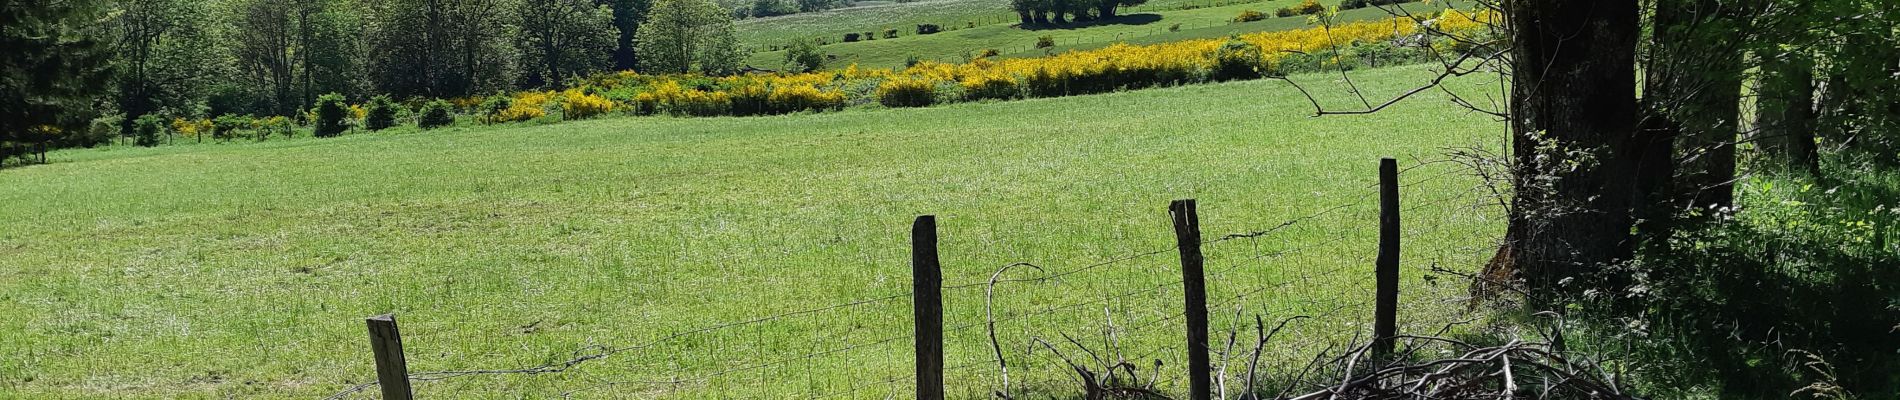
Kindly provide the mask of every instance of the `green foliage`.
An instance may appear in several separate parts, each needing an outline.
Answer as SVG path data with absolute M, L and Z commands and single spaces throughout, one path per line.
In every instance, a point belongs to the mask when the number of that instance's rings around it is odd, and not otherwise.
M 95 118 L 87 131 L 87 137 L 78 141 L 73 144 L 82 147 L 92 147 L 98 145 L 110 143 L 114 139 L 121 136 L 122 117 L 118 116 L 109 116 L 107 117 Z
M 236 137 L 241 130 L 251 127 L 253 120 L 251 117 L 232 114 L 227 114 L 216 117 L 213 121 L 213 125 L 212 138 L 223 141 L 227 141 Z
M 823 70 L 826 56 L 821 49 L 810 41 L 802 40 L 796 40 L 789 45 L 785 54 L 784 67 L 788 73 L 798 73 Z
M 1634 377 L 1661 397 L 1679 398 L 1694 394 L 1693 389 L 1713 390 L 1717 398 L 1787 398 L 1787 394 L 1819 381 L 1840 385 L 1855 393 L 1894 393 L 1900 386 L 1900 342 L 1891 338 L 1900 321 L 1900 275 L 1900 253 L 1894 245 L 1893 223 L 1900 218 L 1888 205 L 1900 192 L 1900 172 L 1865 169 L 1839 172 L 1847 179 L 1826 183 L 1791 178 L 1757 178 L 1741 183 L 1740 211 L 1681 216 L 1674 235 L 1645 249 L 1636 264 L 1611 268 L 1578 284 L 1598 289 L 1579 302 L 1586 306 L 1575 315 L 1616 347 L 1635 346 L 1618 352 L 1645 367 Z M 1829 377 L 1792 361 L 1800 353 L 1842 366 Z
M 735 71 L 739 62 L 739 50 L 731 17 L 710 0 L 657 0 L 638 33 L 642 70 L 651 73 L 684 73 L 698 71 L 713 74 Z
M 1055 46 L 1055 39 L 1051 36 L 1045 35 L 1037 38 L 1035 45 L 1034 43 L 1035 48 L 1039 49 L 1050 48 Z
M 1257 46 L 1251 43 L 1236 39 L 1230 39 L 1216 50 L 1215 64 L 1211 73 L 1211 79 L 1218 81 L 1246 79 L 1255 79 L 1264 76 L 1268 67 L 1263 60 L 1262 50 Z
M 478 113 L 478 120 L 485 124 L 490 124 L 504 122 L 502 115 L 513 107 L 513 98 L 505 93 L 496 93 L 485 98 L 479 107 Z
M 349 107 L 342 95 L 335 93 L 331 93 L 318 97 L 316 105 L 311 113 L 315 115 L 313 132 L 314 136 L 321 138 L 339 136 L 351 126 L 351 119 Z
M 358 6 L 365 18 L 364 40 L 368 46 L 365 56 L 370 67 L 369 80 L 376 92 L 402 98 L 417 96 L 445 97 L 462 96 L 507 88 L 516 82 L 520 55 L 507 27 L 517 25 L 507 6 L 514 3 L 504 0 L 472 0 L 450 1 L 418 0 L 389 0 L 385 1 L 361 2 Z
M 434 100 L 423 105 L 417 118 L 418 127 L 425 129 L 430 129 L 452 125 L 454 122 L 453 106 L 445 100 Z
M 523 57 L 523 81 L 529 86 L 541 86 L 556 89 L 566 86 L 564 79 L 572 75 L 584 76 L 607 70 L 612 64 L 611 56 L 616 35 L 613 24 L 613 11 L 609 8 L 596 5 L 595 0 L 522 0 L 517 8 L 521 29 L 517 43 L 518 51 Z
M 149 114 L 137 118 L 134 124 L 133 134 L 136 145 L 146 147 L 152 147 L 160 144 L 160 136 L 164 135 L 167 129 L 167 125 L 163 118 L 155 114 Z
M 366 110 L 364 121 L 364 127 L 371 131 L 377 131 L 395 126 L 400 105 L 395 102 L 387 95 L 373 96 L 365 106 Z
M 1264 20 L 1268 18 L 1267 14 L 1254 10 L 1248 9 L 1250 10 L 1244 10 L 1231 20 L 1234 22 L 1251 22 Z M 1170 28 L 1173 31 L 1178 31 L 1179 27 L 1178 24 Z
M 31 142 L 45 143 L 45 138 L 30 137 L 29 132 L 50 127 L 69 132 L 87 132 L 92 114 L 85 112 L 96 94 L 104 88 L 109 50 L 104 35 L 95 22 L 105 15 L 104 5 L 96 1 L 29 2 L 9 1 L 0 8 L 0 48 L 6 55 L 0 58 L 0 147 L 10 147 L 16 143 Z M 0 148 L 0 163 L 5 163 L 11 154 Z

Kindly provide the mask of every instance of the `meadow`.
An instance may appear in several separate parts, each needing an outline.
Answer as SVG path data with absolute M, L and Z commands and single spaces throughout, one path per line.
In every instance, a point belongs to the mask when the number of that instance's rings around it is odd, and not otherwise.
M 1277 0 L 1181 9 L 1153 3 L 1131 8 L 1115 19 L 1060 27 L 1025 29 L 1017 27 L 1014 14 L 990 18 L 991 23 L 928 35 L 914 35 L 914 24 L 902 23 L 870 26 L 838 27 L 834 35 L 824 36 L 830 44 L 820 47 L 826 54 L 837 57 L 828 64 L 839 67 L 854 64 L 867 68 L 901 67 L 913 59 L 946 62 L 961 62 L 991 49 L 1006 57 L 1041 57 L 1066 51 L 1095 49 L 1118 43 L 1151 44 L 1196 39 L 1217 38 L 1251 33 L 1310 28 L 1315 26 L 1308 16 L 1271 17 L 1261 21 L 1237 23 L 1231 21 L 1244 10 L 1253 10 L 1271 14 L 1275 9 L 1295 5 L 1297 1 Z M 755 51 L 744 63 L 761 68 L 774 69 L 783 64 L 784 50 L 770 51 L 773 45 L 782 45 L 791 38 L 812 38 L 808 35 L 772 34 L 767 41 L 747 41 Z M 1341 11 L 1334 19 L 1340 23 L 1391 18 L 1391 13 L 1374 7 Z M 842 33 L 874 31 L 880 33 L 887 29 L 899 29 L 899 38 L 841 43 Z M 1406 10 L 1423 15 L 1452 6 L 1454 2 L 1405 4 Z M 778 31 L 754 21 L 740 24 L 742 35 L 760 31 Z M 862 25 L 864 21 L 909 21 L 901 17 L 841 20 Z M 1036 48 L 1037 41 L 1046 36 L 1053 40 L 1054 47 Z M 826 17 L 822 12 L 803 17 L 815 20 Z M 800 33 L 816 35 L 823 33 L 813 31 Z
M 1066 333 L 1099 343 L 1105 314 L 1127 326 L 1116 338 L 1130 352 L 1179 365 L 1180 293 L 1168 284 L 1179 278 L 1171 234 L 1165 207 L 1171 199 L 1196 198 L 1207 237 L 1266 229 L 1309 215 L 1324 215 L 1262 237 L 1209 246 L 1210 299 L 1232 299 L 1215 308 L 1216 330 L 1242 329 L 1254 314 L 1328 316 L 1299 324 L 1265 362 L 1289 369 L 1323 345 L 1351 339 L 1369 313 L 1377 159 L 1397 156 L 1408 167 L 1406 280 L 1401 320 L 1406 331 L 1434 330 L 1462 309 L 1454 288 L 1426 279 L 1432 266 L 1470 270 L 1486 256 L 1503 224 L 1469 177 L 1438 161 L 1447 147 L 1495 147 L 1500 125 L 1484 115 L 1460 112 L 1434 91 L 1370 116 L 1313 118 L 1307 100 L 1281 81 L 1261 80 L 1044 99 L 739 118 L 616 117 L 547 125 L 462 126 L 425 131 L 403 128 L 326 139 L 57 151 L 49 164 L 0 170 L 0 332 L 0 398 L 307 398 L 328 395 L 374 378 L 361 318 L 393 311 L 401 320 L 411 371 L 517 368 L 556 362 L 600 348 L 660 344 L 595 360 L 563 373 L 464 376 L 416 384 L 424 398 L 802 398 L 829 393 L 852 399 L 908 396 L 908 229 L 917 214 L 939 216 L 946 284 L 982 282 L 1004 264 L 1031 261 L 1053 272 L 1146 254 L 1053 281 L 1007 285 L 995 297 L 996 312 L 1047 311 L 998 325 L 1017 388 L 1073 393 L 1059 360 L 1031 348 L 1030 338 L 1057 340 Z M 952 397 L 975 398 L 998 384 L 982 329 L 962 329 L 947 337 Z M 1370 96 L 1391 96 L 1431 77 L 1424 66 L 1360 71 L 1353 81 Z M 867 299 L 892 299 L 671 341 L 658 340 L 699 327 Z M 983 322 L 982 289 L 946 289 L 946 325 L 966 327 Z M 1351 106 L 1336 75 L 1294 75 L 1331 105 Z M 1163 367 L 1161 389 L 1180 393 L 1179 368 Z M 1454 91 L 1496 91 L 1481 79 L 1451 82 Z M 1049 309 L 1054 305 L 1097 300 L 1077 309 Z

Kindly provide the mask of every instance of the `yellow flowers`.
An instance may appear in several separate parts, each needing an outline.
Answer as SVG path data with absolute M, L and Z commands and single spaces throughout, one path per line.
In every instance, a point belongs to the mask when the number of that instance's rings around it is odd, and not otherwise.
M 1334 56 L 1331 50 L 1380 43 L 1430 43 L 1424 25 L 1435 31 L 1466 35 L 1487 28 L 1497 18 L 1489 12 L 1475 13 L 1447 10 L 1428 20 L 1400 17 L 1283 31 L 1253 33 L 1226 38 L 1205 39 L 1139 46 L 1120 43 L 1094 50 L 1072 51 L 1042 58 L 996 59 L 980 57 L 961 63 L 922 62 L 900 69 L 867 69 L 852 65 L 840 70 L 787 74 L 759 74 L 725 77 L 691 75 L 642 75 L 628 71 L 592 76 L 582 87 L 557 94 L 569 118 L 588 118 L 626 105 L 641 114 L 665 113 L 689 116 L 770 114 L 837 109 L 849 104 L 875 101 L 890 107 L 928 106 L 944 98 L 971 100 L 1061 96 L 1254 77 L 1286 70 L 1348 62 L 1349 51 Z M 540 110 L 553 92 L 519 93 L 512 108 L 525 114 Z M 1317 0 L 1302 0 L 1299 11 L 1323 11 Z M 1290 57 L 1305 54 L 1294 64 L 1280 65 Z
M 553 98 L 554 94 L 550 92 L 530 91 L 516 94 L 510 102 L 508 107 L 495 114 L 492 118 L 493 122 L 522 122 L 541 118 L 546 116 L 546 104 Z
M 651 113 L 666 112 L 680 115 L 705 116 L 722 115 L 730 111 L 731 95 L 723 91 L 707 91 L 696 89 L 687 89 L 677 81 L 667 80 L 653 85 L 646 91 L 636 95 L 635 102 L 642 113 Z
M 937 80 L 929 76 L 897 76 L 886 80 L 879 85 L 876 93 L 880 103 L 889 107 L 919 107 L 928 106 L 934 103 Z
M 200 119 L 194 120 L 182 118 L 175 118 L 171 123 L 171 128 L 181 136 L 190 138 L 210 134 L 214 129 L 214 123 L 209 119 Z
M 601 95 L 588 94 L 578 89 L 570 89 L 562 92 L 562 106 L 564 118 L 571 119 L 585 119 L 612 111 L 616 104 Z
M 815 85 L 806 84 L 804 85 L 787 85 L 775 87 L 768 97 L 768 105 L 774 110 L 781 112 L 794 112 L 802 110 L 827 110 L 841 108 L 845 101 L 845 95 L 840 91 L 826 91 L 818 89 Z

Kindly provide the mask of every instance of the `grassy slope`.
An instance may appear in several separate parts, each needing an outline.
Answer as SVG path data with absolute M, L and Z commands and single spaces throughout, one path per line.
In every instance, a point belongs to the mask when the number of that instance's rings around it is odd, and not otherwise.
M 749 19 L 738 21 L 739 38 L 746 46 L 763 48 L 797 38 L 803 39 L 824 38 L 833 43 L 841 41 L 843 34 L 871 30 L 898 29 L 903 37 L 912 35 L 916 24 L 935 24 L 949 28 L 963 28 L 973 21 L 979 25 L 1008 24 L 1015 23 L 1015 14 L 1009 11 L 1009 2 L 1005 0 L 926 0 L 912 2 L 884 3 L 812 13 L 802 13 L 776 17 Z M 1144 5 L 1128 8 L 1128 12 L 1143 12 L 1178 9 L 1189 6 L 1207 6 L 1236 3 L 1242 0 L 1151 0 Z
M 984 49 L 997 49 L 1006 56 L 1031 57 L 1075 49 L 1099 48 L 1118 42 L 1146 44 L 1202 38 L 1223 37 L 1236 34 L 1306 28 L 1311 27 L 1306 16 L 1275 18 L 1249 23 L 1229 23 L 1240 11 L 1252 9 L 1270 13 L 1275 9 L 1293 4 L 1292 0 L 1276 0 L 1261 3 L 1239 4 L 1187 10 L 1135 11 L 1118 18 L 1119 23 L 1057 29 L 1025 30 L 1006 24 L 995 24 L 922 36 L 910 35 L 892 39 L 833 44 L 821 47 L 826 53 L 838 57 L 832 64 L 840 67 L 854 63 L 864 67 L 888 68 L 901 65 L 912 56 L 943 61 L 959 61 Z M 764 68 L 777 68 L 783 60 L 783 51 L 760 51 L 747 58 L 747 64 Z M 1373 8 L 1343 11 L 1338 17 L 1341 22 L 1390 17 L 1388 12 Z M 1040 36 L 1050 36 L 1058 46 L 1051 49 L 1034 49 L 1034 45 Z M 1436 9 L 1441 6 L 1410 4 L 1408 8 L 1413 10 Z M 1179 32 L 1170 32 L 1167 28 L 1176 24 L 1182 25 Z
M 1273 283 L 1293 284 L 1247 304 L 1250 311 L 1311 312 L 1337 304 L 1360 317 L 1371 295 L 1361 274 L 1289 282 L 1303 271 L 1346 268 L 1370 277 L 1374 160 L 1389 155 L 1428 157 L 1442 147 L 1485 143 L 1498 126 L 1481 116 L 1457 112 L 1436 91 L 1374 116 L 1309 118 L 1306 103 L 1280 81 L 1259 81 L 1018 102 L 752 118 L 624 118 L 528 127 L 464 129 L 243 144 L 57 152 L 53 164 L 0 171 L 0 357 L 0 397 L 316 397 L 372 376 L 360 317 L 399 312 L 413 371 L 527 366 L 565 357 L 588 344 L 627 345 L 698 326 L 906 291 L 908 286 L 906 231 L 914 214 L 941 215 L 946 282 L 977 282 L 1008 261 L 1033 261 L 1055 270 L 1172 245 L 1164 206 L 1171 198 L 1198 197 L 1207 235 L 1260 229 L 1346 201 L 1359 205 L 1258 241 L 1233 242 L 1208 248 L 1214 300 Z M 731 331 L 593 362 L 569 374 L 467 378 L 418 384 L 423 397 L 546 397 L 599 383 L 687 376 L 909 332 L 907 306 L 899 299 Z M 582 393 L 590 397 L 796 397 L 877 381 L 910 369 L 906 339 L 887 344 L 664 389 L 625 384 Z M 1023 311 L 1178 280 L 1170 252 L 1043 284 L 1019 284 L 998 295 L 998 312 Z M 1407 246 L 1407 265 L 1472 265 L 1498 224 L 1490 212 L 1422 205 L 1407 212 L 1408 235 L 1432 238 Z M 1130 349 L 1155 349 L 1178 343 L 1177 290 L 1115 300 L 1118 321 L 1160 322 L 1122 335 Z M 1097 305 L 1000 326 L 1007 348 L 1022 349 L 1029 334 L 1091 333 L 1103 310 Z M 1391 94 L 1428 77 L 1419 67 L 1366 71 L 1356 82 L 1372 94 Z M 1014 356 L 1013 382 L 1063 384 L 1065 373 L 1046 356 Z M 981 289 L 948 291 L 946 325 L 981 323 Z M 949 334 L 950 365 L 981 363 L 986 352 L 980 329 Z M 1438 198 L 1473 184 L 1468 178 L 1449 176 L 1406 187 L 1410 199 Z M 971 398 L 996 379 L 992 370 L 953 370 L 952 391 Z M 1417 330 L 1452 306 L 1409 300 L 1404 322 Z M 1339 93 L 1323 76 L 1305 76 L 1314 91 Z M 1216 329 L 1231 327 L 1231 306 L 1216 307 Z M 1350 317 L 1300 325 L 1343 330 Z M 1430 287 L 1413 281 L 1407 295 L 1427 299 Z M 850 396 L 882 398 L 901 383 Z M 1179 390 L 1178 368 L 1168 368 L 1166 389 Z M 1302 250 L 1284 258 L 1263 255 L 1290 246 Z M 1180 366 L 1179 351 L 1156 354 Z

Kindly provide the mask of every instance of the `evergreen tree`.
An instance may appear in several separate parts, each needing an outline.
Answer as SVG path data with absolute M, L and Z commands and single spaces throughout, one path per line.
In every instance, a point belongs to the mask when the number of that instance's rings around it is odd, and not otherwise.
M 92 26 L 104 13 L 104 7 L 95 1 L 65 0 L 61 1 L 7 1 L 0 8 L 0 47 L 5 49 L 6 57 L 0 57 L 0 165 L 10 157 L 24 155 L 29 148 L 42 154 L 49 139 L 47 127 L 69 130 L 85 129 L 84 112 L 103 90 L 109 57 L 103 34 Z

